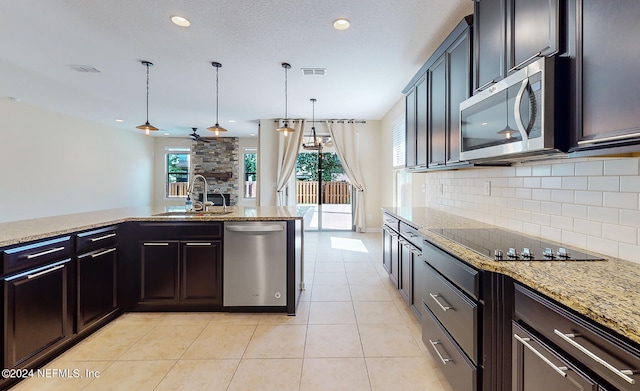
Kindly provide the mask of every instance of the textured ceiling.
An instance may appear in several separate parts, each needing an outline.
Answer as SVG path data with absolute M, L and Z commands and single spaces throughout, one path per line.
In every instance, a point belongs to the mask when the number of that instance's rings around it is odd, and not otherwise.
M 149 121 L 162 130 L 156 134 L 186 135 L 196 126 L 204 136 L 215 121 L 215 70 L 210 63 L 215 60 L 223 64 L 219 76 L 219 117 L 221 125 L 229 129 L 228 136 L 246 136 L 256 132 L 258 119 L 284 117 L 284 62 L 290 63 L 288 86 L 289 117 L 311 118 L 311 98 L 317 98 L 316 118 L 349 118 L 379 120 L 401 96 L 401 90 L 463 16 L 472 13 L 474 2 L 467 0 L 325 0 L 316 2 L 275 0 L 254 1 L 240 0 L 21 0 L 1 2 L 0 34 L 0 99 L 17 98 L 20 102 L 75 116 L 109 126 L 133 130 L 145 121 L 145 95 L 146 71 L 139 61 L 146 60 L 155 63 L 150 70 Z M 332 21 L 340 16 L 351 20 L 351 29 L 344 31 L 333 30 Z M 180 28 L 170 22 L 171 15 L 183 15 L 191 21 L 191 28 Z M 300 69 L 308 67 L 327 68 L 326 76 L 302 76 Z M 68 65 L 92 65 L 101 73 L 79 73 Z

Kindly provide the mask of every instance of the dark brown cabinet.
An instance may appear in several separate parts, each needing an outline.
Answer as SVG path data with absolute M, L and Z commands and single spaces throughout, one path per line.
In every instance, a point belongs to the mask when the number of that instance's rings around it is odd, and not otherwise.
M 512 355 L 513 365 L 513 391 L 560 390 L 566 391 L 575 390 L 587 390 L 596 391 L 600 389 L 597 383 L 585 374 L 573 363 L 569 359 L 542 342 L 516 323 L 514 323 L 512 331 L 513 339 L 513 351 Z
M 29 271 L 4 279 L 4 315 L 5 319 L 4 348 L 4 368 L 24 368 L 42 356 L 69 340 L 72 334 L 72 321 L 70 308 L 69 285 L 71 258 Z
M 474 93 L 482 90 L 521 68 L 541 56 L 550 56 L 559 52 L 561 48 L 561 0 L 476 0 L 474 10 L 475 22 L 475 30 Z
M 137 306 L 147 309 L 166 309 L 175 306 L 176 308 L 195 307 L 214 309 L 222 306 L 222 223 L 185 223 L 177 224 L 145 223 L 140 225 L 141 237 L 139 248 L 140 259 Z
M 118 246 L 118 235 L 116 225 L 76 234 L 76 251 L 81 254 L 77 255 L 76 272 L 76 322 L 77 332 L 81 332 L 89 326 L 108 316 L 118 309 L 117 293 L 118 285 Z
M 140 265 L 140 288 L 139 303 L 177 304 L 179 301 L 179 242 L 175 241 L 150 241 L 141 243 L 140 254 L 141 252 Z
M 479 0 L 474 2 L 474 84 L 474 91 L 480 91 L 500 80 L 505 76 L 505 60 L 506 2 L 507 0 Z
M 591 155 L 614 153 L 634 152 L 640 150 L 640 96 L 636 87 L 640 81 L 636 66 L 640 61 L 640 52 L 638 48 L 638 39 L 640 35 L 640 25 L 637 20 L 640 13 L 640 2 L 633 0 L 610 2 L 575 0 L 575 13 L 576 59 L 575 80 L 577 141 L 572 151 Z
M 471 95 L 472 43 L 472 32 L 473 16 L 467 16 L 455 28 L 416 75 L 405 89 L 406 99 L 406 113 L 407 133 L 406 140 L 407 168 L 413 171 L 422 171 L 430 169 L 452 168 L 460 163 L 459 104 Z

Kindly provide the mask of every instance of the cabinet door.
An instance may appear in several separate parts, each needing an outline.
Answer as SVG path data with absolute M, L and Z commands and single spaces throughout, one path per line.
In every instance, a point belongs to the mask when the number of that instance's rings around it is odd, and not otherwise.
M 158 302 L 157 303 L 177 304 L 179 300 L 179 242 L 175 241 L 166 241 L 162 242 L 144 242 L 141 244 L 140 291 L 139 302 L 148 303 Z
M 445 56 L 443 54 L 432 66 L 428 71 L 429 101 L 429 167 L 445 165 L 446 131 L 447 106 L 446 104 L 447 94 L 446 92 L 447 88 Z
M 388 229 L 383 227 L 383 266 L 387 272 L 387 273 L 391 273 L 391 263 L 392 253 L 391 249 L 392 243 L 392 237 L 393 233 Z
M 222 304 L 222 241 L 215 241 L 205 242 L 195 241 L 182 243 L 181 275 L 180 298 L 180 303 L 199 303 Z
M 552 55 L 558 51 L 559 41 L 559 0 L 511 0 L 510 21 L 510 38 L 508 62 L 507 66 L 511 72 L 519 69 L 535 57 Z
M 411 304 L 411 300 L 412 296 L 411 294 L 412 262 L 413 254 L 411 250 L 411 246 L 405 243 L 401 243 L 400 260 L 400 273 L 399 286 L 400 292 L 402 296 L 408 304 Z
M 481 90 L 503 78 L 504 74 L 505 23 L 506 19 L 504 0 L 477 0 L 474 4 L 474 51 L 475 55 L 474 90 Z
M 112 247 L 79 256 L 77 264 L 77 323 L 78 331 L 81 331 L 89 325 L 116 309 L 117 305 L 117 249 Z
M 448 66 L 447 69 L 448 75 L 447 79 L 448 83 L 448 115 L 447 140 L 446 139 L 447 164 L 459 162 L 460 154 L 460 103 L 470 97 L 471 82 L 470 79 L 471 60 L 469 28 L 447 49 L 446 53 Z
M 400 269 L 400 263 L 399 265 L 400 258 L 400 254 L 399 239 L 397 234 L 391 237 L 391 267 L 390 278 L 394 283 L 396 287 L 399 287 Z
M 406 131 L 405 138 L 405 155 L 406 167 L 413 167 L 417 165 L 416 144 L 416 91 L 414 87 L 406 94 L 405 99 L 406 104 L 405 122 Z
M 598 390 L 598 384 L 574 366 L 564 357 L 550 347 L 542 343 L 521 327 L 514 323 L 513 328 L 512 380 L 513 384 L 512 391 L 559 390 L 567 391 L 574 390 Z
M 416 165 L 426 167 L 428 162 L 428 124 L 427 79 L 425 75 L 415 86 L 416 102 L 415 100 L 416 107 Z
M 633 0 L 623 0 L 612 2 L 578 0 L 578 18 L 582 23 L 581 35 L 578 40 L 578 66 L 582 76 L 581 82 L 582 92 L 578 87 L 578 99 L 582 98 L 582 125 L 578 124 L 578 144 L 584 147 L 597 146 L 598 139 L 612 146 L 624 143 L 627 136 L 631 143 L 637 144 L 640 137 L 640 94 L 637 87 L 640 83 L 640 75 L 637 70 L 637 66 L 640 62 L 640 50 L 638 50 L 638 37 L 640 37 L 640 25 L 637 20 L 640 13 L 640 2 Z M 633 150 L 640 149 L 636 146 Z
M 71 322 L 69 318 L 68 293 L 69 259 L 43 268 L 32 270 L 17 276 L 5 279 L 4 288 L 5 299 L 4 306 L 5 328 L 4 353 L 4 368 L 21 368 L 26 367 L 28 362 L 32 361 L 66 341 L 71 334 Z

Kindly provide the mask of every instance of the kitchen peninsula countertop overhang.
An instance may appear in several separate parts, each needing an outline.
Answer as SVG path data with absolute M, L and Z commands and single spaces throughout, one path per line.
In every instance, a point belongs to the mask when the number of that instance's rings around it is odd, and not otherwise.
M 415 227 L 430 242 L 471 265 L 476 268 L 507 275 L 517 281 L 534 289 L 596 322 L 613 330 L 635 342 L 640 344 L 640 309 L 637 305 L 640 301 L 640 264 L 605 256 L 605 261 L 496 261 L 471 250 L 430 230 L 448 228 L 497 228 L 494 226 L 431 208 L 408 208 L 382 208 L 387 212 Z
M 169 222 L 190 221 L 275 221 L 302 220 L 308 211 L 306 207 L 290 207 L 268 206 L 250 207 L 234 206 L 227 209 L 231 212 L 226 214 L 167 215 L 163 216 L 162 213 L 184 211 L 184 207 L 138 207 L 111 209 L 17 221 L 13 222 L 0 223 L 0 247 L 4 247 L 60 235 L 131 221 L 165 221 Z M 216 211 L 223 207 L 214 207 Z

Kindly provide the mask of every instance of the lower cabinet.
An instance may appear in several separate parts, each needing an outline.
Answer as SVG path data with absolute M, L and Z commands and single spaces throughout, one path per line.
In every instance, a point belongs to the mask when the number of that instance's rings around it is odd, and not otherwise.
M 573 390 L 589 390 L 596 391 L 600 389 L 597 382 L 580 370 L 572 361 L 537 338 L 514 322 L 512 331 L 513 341 L 512 365 L 513 369 L 513 391 L 556 390 L 568 391 Z
M 77 331 L 80 332 L 90 325 L 116 310 L 118 308 L 117 301 L 117 262 L 118 252 L 116 247 L 110 247 L 78 256 L 77 261 Z
M 157 304 L 174 305 L 193 304 L 222 305 L 222 240 L 202 241 L 197 241 L 145 241 L 140 244 L 140 287 L 139 304 Z
M 70 279 L 71 259 L 66 259 L 4 279 L 4 316 L 5 320 L 4 341 L 4 368 L 26 368 L 32 361 L 53 350 L 68 340 L 72 334 L 72 320 L 69 309 L 69 294 L 68 286 Z

